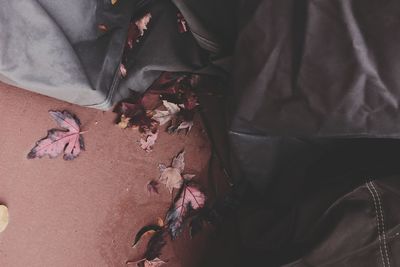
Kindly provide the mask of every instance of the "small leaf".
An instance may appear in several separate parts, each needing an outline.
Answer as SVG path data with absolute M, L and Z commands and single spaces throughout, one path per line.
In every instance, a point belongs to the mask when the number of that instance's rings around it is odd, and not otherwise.
M 4 231 L 7 227 L 9 222 L 9 215 L 8 208 L 4 205 L 0 205 L 0 233 Z
M 150 180 L 146 186 L 147 190 L 150 194 L 156 193 L 154 194 L 159 194 L 158 187 L 159 183 L 157 181 L 153 180 L 151 180 L 151 182 Z
M 119 0 L 111 0 L 112 5 L 115 5 L 118 1 Z
M 47 136 L 36 143 L 35 147 L 31 150 L 27 156 L 28 159 L 41 158 L 47 155 L 51 158 L 54 158 L 63 153 L 64 155 L 64 160 L 72 160 L 79 156 L 81 150 L 84 150 L 84 143 L 83 138 L 80 131 L 80 123 L 79 119 L 72 114 L 67 111 L 59 112 L 61 111 L 49 111 L 50 116 L 52 117 L 59 127 L 63 128 L 63 130 L 53 129 L 49 130 Z
M 156 233 L 158 231 L 162 230 L 162 227 L 158 226 L 160 225 L 156 225 L 152 224 L 154 225 L 149 225 L 145 226 L 141 229 L 139 231 L 136 235 L 134 240 L 133 247 L 135 247 L 141 239 L 142 237 L 152 235 Z

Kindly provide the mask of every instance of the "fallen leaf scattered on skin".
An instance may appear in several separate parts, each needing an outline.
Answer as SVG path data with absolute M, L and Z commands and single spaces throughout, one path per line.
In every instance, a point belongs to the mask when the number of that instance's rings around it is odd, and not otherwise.
M 7 227 L 9 222 L 9 215 L 8 208 L 4 205 L 0 205 L 0 233 L 4 231 Z
M 27 156 L 28 159 L 41 158 L 47 155 L 51 158 L 54 158 L 63 153 L 64 160 L 72 160 L 79 156 L 81 150 L 84 150 L 84 143 L 82 135 L 81 137 L 82 132 L 80 130 L 80 122 L 78 118 L 72 114 L 67 111 L 59 112 L 61 111 L 49 111 L 50 116 L 52 117 L 59 127 L 63 128 L 63 130 L 56 129 L 52 129 L 48 131 L 48 136 L 38 141 L 34 148 L 31 150 Z
M 159 183 L 157 181 L 153 180 L 152 180 L 148 182 L 146 186 L 147 190 L 149 193 L 150 194 L 159 194 L 158 187 Z
M 151 236 L 157 232 L 162 230 L 162 227 L 157 224 L 154 224 L 145 226 L 141 229 L 140 229 L 136 235 L 132 246 L 135 247 L 136 247 L 139 242 L 143 237 L 147 236 Z
M 166 217 L 166 222 L 167 226 L 172 238 L 174 239 L 181 233 L 184 220 L 190 211 L 193 211 L 204 207 L 205 202 L 206 198 L 204 194 L 194 185 L 187 182 L 185 182 L 182 187 L 174 203 L 169 210 Z
M 144 139 L 142 138 L 141 137 L 140 142 L 141 148 L 147 152 L 151 152 L 156 141 L 158 137 L 158 131 L 155 133 L 151 133 L 153 132 L 149 131 Z

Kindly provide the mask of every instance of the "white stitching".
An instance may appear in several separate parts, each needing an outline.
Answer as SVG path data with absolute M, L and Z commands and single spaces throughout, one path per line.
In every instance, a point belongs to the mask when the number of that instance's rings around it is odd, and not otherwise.
M 386 238 L 385 227 L 384 216 L 382 207 L 382 203 L 380 197 L 380 196 L 373 182 L 371 180 L 370 183 L 376 194 L 378 199 L 378 203 L 381 217 L 382 224 L 383 242 L 385 252 L 388 265 L 390 267 L 389 253 L 388 252 Z
M 382 247 L 382 243 L 380 227 L 380 222 L 378 210 L 375 196 L 367 181 L 366 185 L 368 189 L 372 196 L 375 209 L 376 217 L 378 232 L 379 245 L 382 262 L 384 267 L 386 267 L 386 265 L 383 254 Z

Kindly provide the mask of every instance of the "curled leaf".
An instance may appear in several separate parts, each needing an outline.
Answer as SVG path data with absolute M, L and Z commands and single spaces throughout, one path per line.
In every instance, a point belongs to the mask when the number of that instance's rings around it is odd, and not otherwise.
M 132 246 L 134 247 L 138 244 L 142 237 L 147 236 L 151 236 L 157 232 L 158 231 L 162 230 L 162 227 L 158 226 L 160 225 L 153 224 L 151 225 L 144 226 L 142 229 L 140 229 L 136 235 Z

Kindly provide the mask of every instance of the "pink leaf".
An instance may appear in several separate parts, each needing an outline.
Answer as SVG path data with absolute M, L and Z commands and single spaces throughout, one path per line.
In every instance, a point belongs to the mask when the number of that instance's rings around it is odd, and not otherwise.
M 63 128 L 63 130 L 56 129 L 52 129 L 48 131 L 47 137 L 42 139 L 38 141 L 34 148 L 27 154 L 28 159 L 39 158 L 47 155 L 51 158 L 54 158 L 63 153 L 64 153 L 64 160 L 72 160 L 76 158 L 84 148 L 83 138 L 80 131 L 80 123 L 78 119 L 72 114 L 67 111 L 59 112 L 61 111 L 49 111 L 49 113 L 55 121 L 59 127 Z
M 182 226 L 185 218 L 190 210 L 196 210 L 200 208 L 204 207 L 205 202 L 206 198 L 204 194 L 196 187 L 193 185 L 189 185 L 186 183 L 183 184 L 182 190 L 178 196 L 174 204 L 170 209 L 167 214 L 166 219 L 169 231 L 170 231 L 172 238 L 176 238 L 182 230 Z

